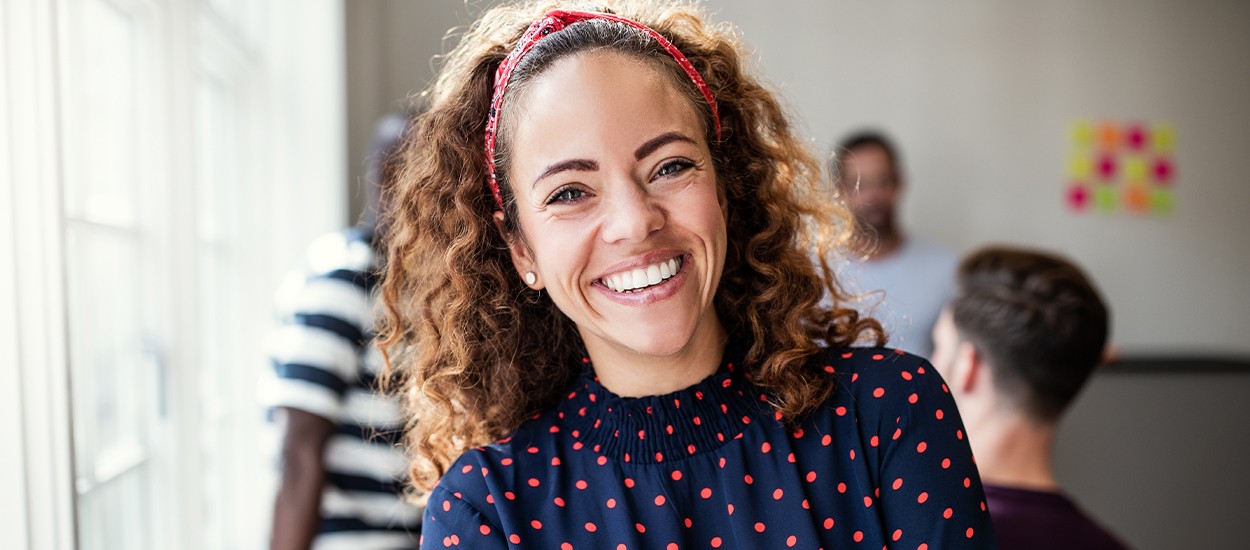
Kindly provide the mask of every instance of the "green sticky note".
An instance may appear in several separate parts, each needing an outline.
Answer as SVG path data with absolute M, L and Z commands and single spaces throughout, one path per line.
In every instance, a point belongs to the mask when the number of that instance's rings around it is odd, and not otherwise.
M 1092 164 L 1088 156 L 1082 155 L 1073 155 L 1069 158 L 1068 167 L 1068 177 L 1072 180 L 1088 180 L 1090 173 Z
M 1173 189 L 1164 188 L 1152 190 L 1151 201 L 1154 212 L 1160 214 L 1168 214 L 1174 211 L 1175 205 L 1175 197 Z
M 1117 203 L 1117 194 L 1115 188 L 1110 186 L 1103 185 L 1097 187 L 1094 194 L 1094 201 L 1098 210 L 1105 212 L 1112 212 L 1116 209 Z
M 1072 123 L 1069 130 L 1069 136 L 1073 148 L 1077 150 L 1088 150 L 1092 145 L 1094 133 L 1093 124 L 1088 121 L 1083 120 Z
M 1124 170 L 1125 178 L 1130 181 L 1141 181 L 1145 179 L 1147 171 L 1147 164 L 1142 158 L 1134 156 L 1127 159 L 1124 164 Z
M 1152 133 L 1152 144 L 1154 149 L 1159 152 L 1171 152 L 1175 146 L 1175 132 L 1171 124 L 1159 123 L 1154 125 Z

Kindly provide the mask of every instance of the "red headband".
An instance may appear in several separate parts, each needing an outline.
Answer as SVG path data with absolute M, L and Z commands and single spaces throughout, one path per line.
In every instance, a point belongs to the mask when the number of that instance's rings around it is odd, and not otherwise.
M 489 186 L 498 210 L 503 212 L 503 204 L 496 176 L 495 155 L 495 141 L 500 109 L 506 88 L 516 66 L 535 44 L 547 36 L 577 22 L 595 19 L 601 19 L 621 23 L 644 32 L 653 38 L 665 51 L 669 53 L 686 73 L 709 104 L 717 140 L 720 140 L 720 124 L 717 106 L 710 89 L 691 63 L 671 42 L 654 30 L 640 23 L 612 14 L 565 10 L 554 10 L 548 12 L 541 18 L 533 23 L 523 35 L 513 50 L 500 64 L 496 71 L 493 94 L 485 131 L 485 149 Z

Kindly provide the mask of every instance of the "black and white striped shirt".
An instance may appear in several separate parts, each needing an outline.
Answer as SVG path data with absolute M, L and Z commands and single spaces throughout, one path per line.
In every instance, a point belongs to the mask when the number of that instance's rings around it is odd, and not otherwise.
M 377 278 L 370 234 L 357 230 L 347 230 L 322 236 L 308 248 L 308 270 L 286 281 L 277 298 L 284 322 L 272 340 L 273 373 L 263 391 L 267 406 L 298 409 L 327 418 L 336 428 L 323 454 L 327 480 L 322 494 L 320 531 L 313 545 L 314 550 L 354 550 L 416 548 L 420 529 L 421 511 L 401 500 L 402 481 L 406 476 L 408 461 L 398 445 L 404 421 L 397 400 L 375 392 L 381 358 L 372 344 L 374 289 Z

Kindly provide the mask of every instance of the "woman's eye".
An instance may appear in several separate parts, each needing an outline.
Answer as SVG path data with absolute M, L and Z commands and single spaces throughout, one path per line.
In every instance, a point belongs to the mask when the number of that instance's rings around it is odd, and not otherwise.
M 656 177 L 664 177 L 673 175 L 681 172 L 693 166 L 692 162 L 681 160 L 674 160 L 662 165 L 657 173 Z
M 551 196 L 547 202 L 547 204 L 559 203 L 572 203 L 577 201 L 585 196 L 585 192 L 579 188 L 567 187 L 559 190 Z

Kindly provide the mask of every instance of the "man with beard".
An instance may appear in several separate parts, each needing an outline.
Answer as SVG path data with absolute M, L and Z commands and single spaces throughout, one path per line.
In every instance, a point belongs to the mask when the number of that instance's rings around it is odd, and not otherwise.
M 838 196 L 850 207 L 856 218 L 855 236 L 849 247 L 850 265 L 835 261 L 850 293 L 861 293 L 872 302 L 867 311 L 882 322 L 889 336 L 889 345 L 926 357 L 931 354 L 933 347 L 931 333 L 942 307 L 951 297 L 956 256 L 953 252 L 921 238 L 903 232 L 897 221 L 898 205 L 905 183 L 895 148 L 885 136 L 876 132 L 859 132 L 844 139 L 835 151 L 831 166 Z

